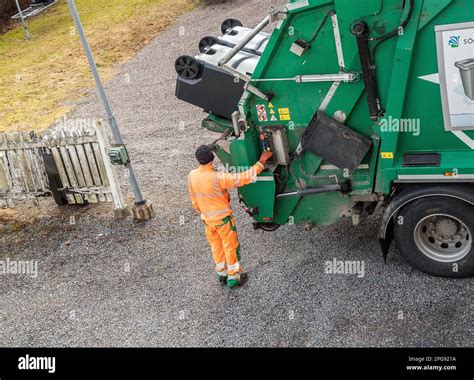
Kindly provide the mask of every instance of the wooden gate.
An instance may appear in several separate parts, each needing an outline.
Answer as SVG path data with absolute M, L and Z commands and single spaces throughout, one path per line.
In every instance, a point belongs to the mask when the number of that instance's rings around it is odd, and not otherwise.
M 107 153 L 110 147 L 108 138 L 102 123 L 96 122 L 90 127 L 56 127 L 38 135 L 31 133 L 0 133 L 0 207 L 14 207 L 14 199 L 32 199 L 43 196 L 53 196 L 57 204 L 78 204 L 104 202 L 114 202 L 116 209 L 125 209 L 125 205 L 115 169 L 111 163 Z

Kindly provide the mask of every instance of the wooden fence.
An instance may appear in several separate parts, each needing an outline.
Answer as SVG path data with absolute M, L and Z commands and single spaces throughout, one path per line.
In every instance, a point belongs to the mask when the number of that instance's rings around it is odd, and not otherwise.
M 116 209 L 124 209 L 125 205 L 115 170 L 107 154 L 110 147 L 106 132 L 102 124 L 98 122 L 89 127 L 57 127 L 38 135 L 31 133 L 6 133 L 0 134 L 0 207 L 14 207 L 14 199 L 28 199 L 52 195 L 58 204 L 78 204 L 104 202 L 114 202 Z

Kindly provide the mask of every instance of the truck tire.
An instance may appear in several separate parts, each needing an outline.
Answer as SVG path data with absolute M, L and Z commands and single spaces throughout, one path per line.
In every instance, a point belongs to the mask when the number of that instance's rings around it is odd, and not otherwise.
M 429 197 L 416 200 L 403 207 L 394 218 L 394 232 L 396 241 L 401 253 L 410 264 L 422 271 L 431 275 L 443 277 L 460 278 L 474 275 L 474 247 L 473 243 L 474 223 L 474 206 L 459 199 L 447 197 Z

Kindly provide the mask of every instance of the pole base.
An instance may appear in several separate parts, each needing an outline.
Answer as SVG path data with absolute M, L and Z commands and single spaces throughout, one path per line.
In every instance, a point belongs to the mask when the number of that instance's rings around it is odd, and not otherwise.
M 132 212 L 134 220 L 141 221 L 146 221 L 152 219 L 155 215 L 151 201 L 147 200 L 144 204 L 138 205 L 135 204 L 132 208 Z
M 129 208 L 127 207 L 120 209 L 115 209 L 114 212 L 114 218 L 118 220 L 125 219 L 129 216 L 130 212 Z

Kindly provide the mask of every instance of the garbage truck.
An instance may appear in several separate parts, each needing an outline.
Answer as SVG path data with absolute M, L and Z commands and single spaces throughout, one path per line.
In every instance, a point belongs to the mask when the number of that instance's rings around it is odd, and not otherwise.
M 238 19 L 225 19 L 217 36 L 204 36 L 197 44 L 195 53 L 178 57 L 175 66 L 177 74 L 176 97 L 207 112 L 201 126 L 216 133 L 217 156 L 228 171 L 244 170 L 255 163 L 262 151 L 273 151 L 273 156 L 266 169 L 252 184 L 238 190 L 238 195 L 244 209 L 254 220 L 254 229 L 273 231 L 285 224 L 304 224 L 309 230 L 314 226 L 329 225 L 348 217 L 355 226 L 366 216 L 380 209 L 380 225 L 377 233 L 385 259 L 393 240 L 402 254 L 410 264 L 431 275 L 460 278 L 474 275 L 474 8 L 472 0 L 302 0 L 289 2 L 286 6 L 262 9 L 262 21 L 254 27 L 247 27 Z

